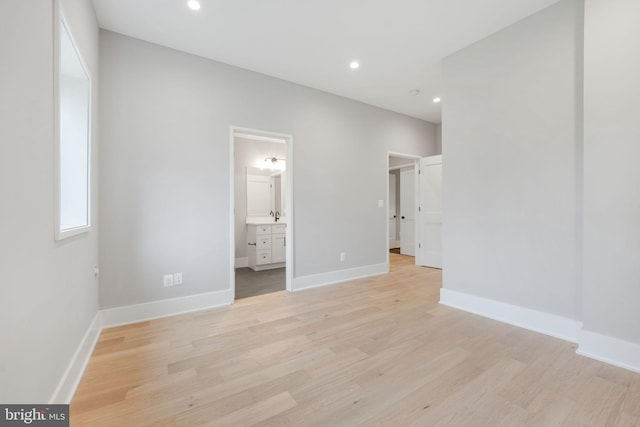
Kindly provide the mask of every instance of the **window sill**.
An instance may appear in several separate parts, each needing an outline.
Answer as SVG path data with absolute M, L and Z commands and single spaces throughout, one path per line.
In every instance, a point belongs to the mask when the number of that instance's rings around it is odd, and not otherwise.
M 81 234 L 90 232 L 91 226 L 89 225 L 87 226 L 83 226 L 75 228 L 63 230 L 60 230 L 56 232 L 55 240 L 59 241 Z

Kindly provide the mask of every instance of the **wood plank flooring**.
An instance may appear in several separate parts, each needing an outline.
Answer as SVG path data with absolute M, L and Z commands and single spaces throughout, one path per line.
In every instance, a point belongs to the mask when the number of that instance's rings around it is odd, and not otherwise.
M 292 294 L 281 292 L 239 300 L 231 307 L 188 314 L 104 330 L 71 405 L 71 426 L 507 426 L 640 426 L 640 375 L 576 355 L 573 344 L 439 305 L 441 271 L 413 266 L 413 258 L 391 254 L 392 270 L 390 274 Z

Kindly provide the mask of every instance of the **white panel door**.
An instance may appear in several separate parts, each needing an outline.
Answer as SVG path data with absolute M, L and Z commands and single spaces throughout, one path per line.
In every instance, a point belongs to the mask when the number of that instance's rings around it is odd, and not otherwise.
M 271 178 L 267 176 L 247 175 L 247 217 L 258 217 L 269 216 L 271 208 Z
M 420 226 L 419 249 L 418 264 L 429 267 L 442 268 L 442 155 L 437 156 L 425 157 L 420 160 L 419 191 L 420 198 L 419 203 L 419 216 Z
M 389 174 L 389 197 L 388 208 L 389 230 L 389 242 L 390 248 L 394 248 L 396 245 L 397 236 L 396 223 L 396 174 Z
M 404 255 L 415 256 L 415 173 L 413 168 L 409 169 L 401 170 L 400 177 L 400 233 L 401 238 L 400 253 Z

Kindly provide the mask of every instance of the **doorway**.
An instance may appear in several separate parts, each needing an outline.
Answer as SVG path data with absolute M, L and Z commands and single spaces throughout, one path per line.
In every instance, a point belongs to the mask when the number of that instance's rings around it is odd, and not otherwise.
M 421 158 L 417 156 L 393 153 L 388 153 L 387 169 L 389 174 L 388 187 L 388 210 L 387 233 L 388 241 L 387 262 L 389 262 L 389 252 L 407 256 L 414 257 L 414 262 L 419 265 L 437 268 L 442 268 L 442 155 Z
M 231 287 L 235 300 L 285 290 L 291 290 L 293 267 L 292 245 L 293 241 L 292 165 L 292 137 L 289 135 L 232 126 L 230 134 L 231 154 L 231 230 L 230 267 Z
M 399 233 L 400 231 L 398 221 L 398 215 L 400 211 L 400 172 L 399 168 L 394 170 L 389 170 L 388 180 L 389 178 L 388 186 L 389 192 L 388 211 L 389 249 L 391 252 L 400 253 L 400 237 Z
M 416 187 L 415 182 L 415 166 L 401 168 L 400 173 L 400 255 L 415 256 L 416 250 L 415 246 L 416 242 L 416 215 L 415 208 L 416 204 L 415 191 Z
M 389 248 L 390 252 L 412 257 L 415 257 L 416 227 L 415 215 L 416 207 L 416 173 L 418 157 L 409 155 L 389 153 L 388 160 L 389 185 L 388 190 L 388 226 Z

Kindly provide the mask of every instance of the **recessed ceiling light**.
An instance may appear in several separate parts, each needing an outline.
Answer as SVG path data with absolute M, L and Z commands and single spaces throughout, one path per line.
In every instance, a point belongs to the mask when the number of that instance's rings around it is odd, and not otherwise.
M 199 1 L 197 0 L 189 0 L 187 3 L 188 7 L 193 10 L 200 10 L 201 6 Z
M 435 103 L 439 103 L 441 102 L 441 98 L 437 97 L 433 99 L 434 104 Z
M 352 61 L 350 64 L 350 68 L 353 69 L 358 69 L 360 65 L 357 61 Z

